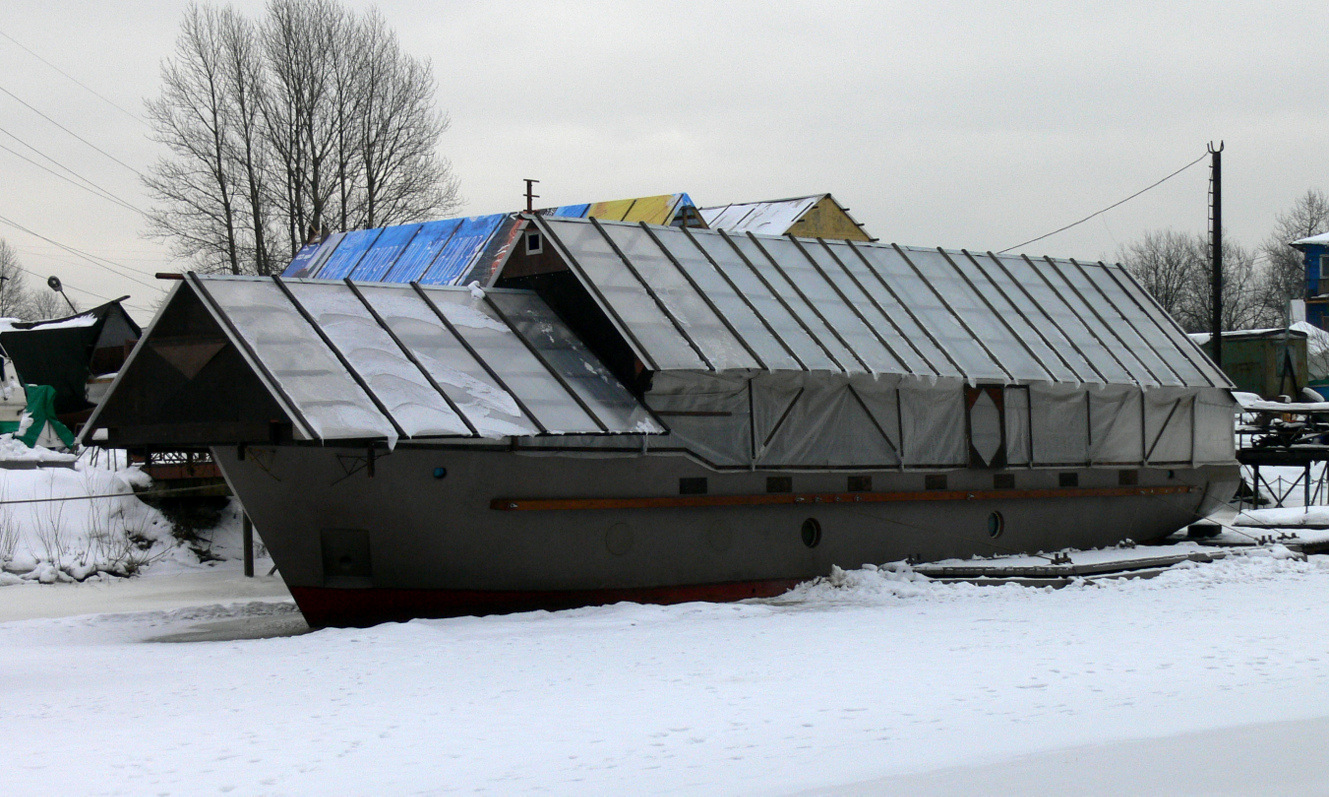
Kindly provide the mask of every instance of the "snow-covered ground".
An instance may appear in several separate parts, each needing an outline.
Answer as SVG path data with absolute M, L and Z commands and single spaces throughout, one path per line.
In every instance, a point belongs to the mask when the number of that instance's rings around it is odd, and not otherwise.
M 1292 558 L 1259 549 L 1207 564 L 1184 562 L 1154 579 L 1111 581 L 1056 590 L 935 583 L 898 568 L 852 570 L 770 601 L 661 607 L 624 604 L 565 612 L 427 621 L 242 640 L 256 624 L 289 635 L 299 622 L 280 597 L 220 606 L 0 622 L 0 715 L 5 793 L 246 794 L 550 793 L 555 794 L 1101 794 L 1326 793 L 1320 743 L 1329 727 L 1329 636 L 1324 633 L 1329 593 L 1329 557 Z M 0 589 L 0 603 L 20 594 L 108 588 L 105 610 L 116 609 L 115 586 L 150 582 L 149 577 L 111 584 L 22 585 Z

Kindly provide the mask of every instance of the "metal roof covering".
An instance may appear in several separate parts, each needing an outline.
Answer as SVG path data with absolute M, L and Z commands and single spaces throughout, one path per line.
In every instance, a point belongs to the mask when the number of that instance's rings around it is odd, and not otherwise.
M 422 283 L 428 285 L 466 284 L 473 274 L 489 274 L 489 266 L 504 259 L 515 237 L 518 219 L 513 214 L 504 213 L 393 226 L 333 234 L 312 250 L 308 247 L 302 250 L 282 274 L 286 278 L 345 279 L 370 282 Z
M 539 211 L 543 215 L 568 218 L 596 218 L 615 221 L 640 222 L 657 225 L 671 225 L 683 208 L 696 207 L 689 195 L 685 193 L 663 195 L 585 204 L 570 205 Z
M 859 243 L 544 217 L 534 220 L 645 365 L 652 370 L 824 370 L 848 373 L 897 374 L 1006 382 L 1048 382 L 1229 387 L 1231 383 L 1122 268 L 1105 264 Z
M 201 277 L 191 274 L 188 282 L 306 440 L 383 438 L 462 437 L 494 438 L 551 434 L 658 434 L 666 431 L 535 294 L 527 291 L 499 290 L 484 292 L 458 288 L 234 277 Z
M 464 285 L 474 280 L 484 282 L 506 258 L 519 230 L 518 213 L 502 213 L 336 233 L 319 243 L 303 247 L 281 275 L 288 278 L 345 279 L 369 282 L 421 283 L 428 285 Z M 547 215 L 572 218 L 594 217 L 603 219 L 666 225 L 671 224 L 683 208 L 696 208 L 686 192 L 648 197 L 558 207 L 538 212 Z
M 724 229 L 732 231 L 779 235 L 785 233 L 799 218 L 829 194 L 819 194 L 810 196 L 771 201 L 723 205 L 698 209 L 702 217 L 710 229 Z

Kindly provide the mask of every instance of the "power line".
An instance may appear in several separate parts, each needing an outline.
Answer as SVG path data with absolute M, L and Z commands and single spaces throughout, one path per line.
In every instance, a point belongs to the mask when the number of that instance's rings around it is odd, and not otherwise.
M 0 37 L 6 39 L 58 73 L 124 114 L 146 126 L 147 122 L 142 118 L 124 108 L 59 68 L 3 31 L 0 31 Z
M 60 129 L 89 147 L 139 176 L 145 176 L 135 168 L 129 165 L 92 143 L 88 141 L 0 85 L 0 91 L 26 107 Z
M 130 203 L 64 164 L 55 158 L 43 152 L 7 129 L 0 127 L 0 132 L 8 136 L 24 147 L 88 185 L 126 205 L 130 205 Z
M 44 236 L 12 220 L 0 215 L 0 222 L 8 225 L 54 245 L 91 263 L 112 273 L 148 288 L 157 289 L 158 286 L 143 282 L 134 277 L 116 270 L 115 265 L 103 258 L 99 258 Z M 104 297 L 90 291 L 84 291 L 98 297 L 110 301 L 110 297 Z
M 69 178 L 44 165 L 29 158 L 4 144 L 0 144 L 0 148 L 34 166 L 47 172 L 57 178 L 123 208 L 147 216 L 143 212 L 131 205 L 92 183 L 85 185 Z
M 1003 254 L 1010 251 L 1044 239 L 1065 231 L 1086 222 L 1111 210 L 1135 198 L 1167 181 L 1207 158 L 1210 154 L 1206 152 L 1198 158 L 1163 178 L 1143 189 L 1115 203 L 1084 218 L 1046 234 L 999 251 L 997 254 Z

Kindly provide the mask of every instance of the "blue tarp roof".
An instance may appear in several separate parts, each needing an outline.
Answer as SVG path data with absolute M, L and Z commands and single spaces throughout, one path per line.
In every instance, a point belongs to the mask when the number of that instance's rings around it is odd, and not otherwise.
M 517 213 L 503 213 L 337 233 L 320 243 L 304 246 L 283 273 L 282 277 L 342 280 L 347 277 L 357 281 L 406 283 L 413 282 L 434 285 L 463 285 L 475 280 L 484 282 L 505 259 L 518 231 Z M 697 207 L 686 193 L 563 206 L 539 211 L 542 215 L 570 218 L 593 217 L 618 221 L 643 221 L 654 224 L 671 224 L 683 209 Z

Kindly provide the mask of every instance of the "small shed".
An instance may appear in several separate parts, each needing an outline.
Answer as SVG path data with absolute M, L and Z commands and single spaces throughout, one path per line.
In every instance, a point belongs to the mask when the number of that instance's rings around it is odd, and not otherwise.
M 1307 351 L 1308 333 L 1295 329 L 1271 328 L 1223 332 L 1223 369 L 1239 391 L 1254 393 L 1271 399 L 1281 395 L 1297 396 L 1302 388 L 1308 384 Z M 1190 336 L 1208 355 L 1212 356 L 1211 334 L 1195 333 Z
M 56 414 L 68 423 L 82 421 L 95 405 L 99 397 L 97 390 L 103 383 L 92 381 L 97 377 L 118 372 L 142 331 L 121 305 L 126 296 L 86 311 L 60 319 L 12 323 L 8 329 L 0 333 L 0 344 L 24 384 L 49 385 L 55 389 L 54 407 Z

